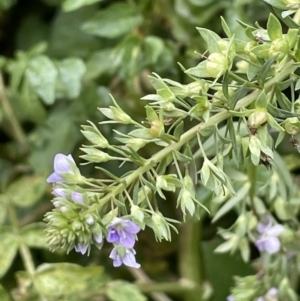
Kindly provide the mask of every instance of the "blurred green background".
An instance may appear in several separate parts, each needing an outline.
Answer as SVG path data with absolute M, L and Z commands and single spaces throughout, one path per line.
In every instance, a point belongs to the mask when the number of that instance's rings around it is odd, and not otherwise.
M 180 285 L 180 279 L 185 278 L 185 267 L 189 261 L 181 251 L 188 245 L 201 253 L 199 265 L 192 268 L 199 271 L 211 301 L 224 301 L 233 282 L 232 275 L 245 275 L 253 273 L 251 267 L 244 264 L 239 257 L 214 254 L 213 250 L 222 240 L 216 235 L 217 227 L 229 227 L 237 217 L 229 214 L 212 226 L 208 218 L 181 228 L 179 237 L 174 233 L 172 242 L 157 243 L 151 231 L 145 231 L 139 235 L 137 246 L 138 261 L 142 264 L 142 272 L 131 272 L 124 268 L 114 269 L 108 256 L 110 251 L 106 246 L 100 251 L 93 249 L 89 257 L 79 255 L 74 252 L 69 254 L 49 252 L 45 241 L 43 216 L 51 207 L 51 188 L 44 180 L 52 172 L 54 155 L 59 152 L 73 155 L 79 165 L 79 146 L 86 142 L 80 132 L 80 126 L 90 120 L 96 123 L 105 119 L 96 108 L 112 105 L 108 93 L 113 94 L 121 107 L 137 120 L 145 119 L 144 107 L 145 103 L 139 99 L 144 95 L 153 91 L 146 76 L 154 72 L 160 75 L 187 84 L 188 80 L 176 62 L 188 68 L 195 66 L 207 48 L 195 27 L 206 27 L 223 36 L 220 19 L 223 15 L 236 37 L 243 38 L 243 32 L 236 19 L 252 24 L 257 21 L 264 26 L 271 9 L 261 0 L 130 0 L 126 1 L 106 0 L 0 0 L 0 172 L 0 273 L 1 279 L 0 300 L 145 300 L 143 296 L 126 282 L 109 282 L 110 293 L 103 294 L 102 288 L 110 279 L 141 280 L 144 273 L 155 282 L 151 285 L 139 284 L 141 291 L 146 293 L 153 289 L 163 290 L 174 300 L 192 300 Z M 22 236 L 36 267 L 40 267 L 35 288 L 47 294 L 49 299 L 43 299 L 30 284 L 30 279 L 24 271 L 24 254 L 19 255 L 20 245 L 18 235 Z M 170 216 L 176 217 L 175 201 L 171 199 L 163 205 L 163 210 Z M 89 165 L 80 167 L 85 176 L 102 177 L 101 173 Z M 101 125 L 101 132 L 114 143 L 112 133 L 113 125 Z M 104 167 L 117 174 L 125 171 L 108 162 Z M 154 300 L 171 300 L 164 294 L 150 297 Z M 84 269 L 63 262 L 75 263 L 88 267 Z M 11 226 L 14 216 L 20 226 Z M 145 152 L 154 153 L 155 149 L 146 148 Z M 121 293 L 114 295 L 116 286 Z M 53 263 L 45 267 L 45 263 Z

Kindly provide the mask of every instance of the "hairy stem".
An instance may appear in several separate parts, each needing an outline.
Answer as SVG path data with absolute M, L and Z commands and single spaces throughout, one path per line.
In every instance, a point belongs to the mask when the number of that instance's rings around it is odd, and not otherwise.
M 187 143 L 197 135 L 197 133 L 207 128 L 214 126 L 227 119 L 231 116 L 230 112 L 224 109 L 220 112 L 210 117 L 207 122 L 202 122 L 198 124 L 186 132 L 181 136 L 179 141 L 175 142 L 171 142 L 168 146 L 162 149 L 146 161 L 144 165 L 138 168 L 123 179 L 122 183 L 116 186 L 114 190 L 103 197 L 98 204 L 95 204 L 90 207 L 88 211 L 91 212 L 97 210 L 112 199 L 119 194 L 126 188 L 132 184 L 141 174 L 143 174 L 158 164 L 164 158 L 173 151 L 179 149 Z M 298 68 L 298 65 L 292 61 L 286 63 L 281 70 L 277 71 L 276 75 L 265 84 L 264 89 L 267 91 L 276 83 L 280 82 L 292 73 Z M 252 92 L 238 101 L 234 109 L 235 111 L 248 106 L 255 101 L 261 92 L 261 89 L 257 89 Z

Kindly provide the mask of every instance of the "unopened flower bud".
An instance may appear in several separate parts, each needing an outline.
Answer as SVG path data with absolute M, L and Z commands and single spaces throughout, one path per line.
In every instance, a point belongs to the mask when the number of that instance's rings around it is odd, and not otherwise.
M 76 220 L 72 223 L 72 229 L 75 233 L 76 232 L 82 229 L 82 225 L 81 222 L 80 222 Z
M 151 125 L 150 132 L 153 137 L 160 137 L 164 132 L 164 125 L 162 121 L 158 120 L 155 120 L 151 122 Z
M 249 115 L 247 123 L 249 128 L 258 128 L 262 125 L 267 121 L 267 114 L 265 110 L 256 110 L 256 111 L 252 113 Z
M 218 53 L 211 53 L 207 59 L 206 69 L 209 75 L 210 75 L 214 78 L 223 75 L 228 67 L 227 64 L 227 60 L 225 56 L 225 55 Z
M 90 215 L 88 215 L 85 220 L 88 225 L 93 225 L 95 221 L 94 222 L 94 218 Z
M 92 148 L 80 148 L 82 151 L 86 153 L 86 155 L 79 156 L 82 158 L 88 161 L 96 163 L 106 162 L 110 160 L 112 158 L 108 154 L 102 151 Z
M 133 121 L 129 115 L 125 113 L 122 109 L 114 107 L 111 106 L 110 108 L 113 114 L 115 120 L 123 124 L 132 124 L 133 122 Z
M 144 213 L 139 206 L 135 205 L 132 205 L 131 208 L 131 214 L 135 222 L 136 221 L 140 223 L 143 223 L 144 221 Z
M 287 40 L 282 38 L 279 38 L 272 41 L 269 51 L 269 56 L 271 57 L 277 55 L 278 55 L 277 59 L 280 60 L 282 59 L 287 52 L 289 47 L 288 44 Z
M 300 120 L 296 117 L 290 117 L 292 118 L 287 118 L 284 123 L 284 127 L 287 133 L 294 136 L 295 135 L 299 133 L 300 129 Z

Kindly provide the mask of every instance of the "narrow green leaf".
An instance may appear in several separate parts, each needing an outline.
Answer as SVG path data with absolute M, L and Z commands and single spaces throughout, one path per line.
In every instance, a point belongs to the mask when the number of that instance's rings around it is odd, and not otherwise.
M 238 162 L 240 158 L 240 152 L 239 154 L 236 138 L 236 134 L 233 123 L 233 119 L 231 118 L 230 117 L 227 121 L 227 125 L 231 141 L 234 152 L 236 155 Z
M 264 87 L 264 84 L 271 68 L 273 64 L 276 60 L 277 59 L 277 55 L 276 55 L 266 61 L 259 72 L 257 76 L 257 80 L 260 87 Z
M 250 187 L 250 183 L 246 182 L 236 193 L 236 195 L 229 199 L 218 211 L 215 215 L 212 221 L 212 222 L 216 222 L 218 220 L 236 206 L 239 202 L 244 201 L 245 201 L 245 198 L 249 191 Z
M 223 17 L 221 15 L 221 24 L 224 31 L 228 38 L 231 38 L 233 35 L 228 25 Z

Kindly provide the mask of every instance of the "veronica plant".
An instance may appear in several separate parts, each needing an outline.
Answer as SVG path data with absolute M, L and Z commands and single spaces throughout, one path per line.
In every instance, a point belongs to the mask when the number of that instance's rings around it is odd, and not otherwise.
M 101 250 L 105 238 L 113 246 L 110 256 L 115 267 L 123 264 L 137 268 L 141 266 L 136 262 L 134 246 L 139 231 L 149 227 L 153 230 L 157 240 L 171 240 L 171 230 L 178 231 L 176 226 L 180 221 L 165 216 L 161 210 L 161 203 L 168 199 L 169 193 L 176 193 L 177 207 L 181 209 L 183 221 L 188 217 L 200 218 L 207 212 L 215 221 L 233 209 L 239 217 L 229 229 L 220 229 L 220 235 L 226 240 L 215 251 L 233 253 L 239 250 L 245 262 L 251 259 L 250 244 L 255 245 L 260 253 L 257 265 L 257 275 L 237 279 L 229 300 L 241 301 L 254 300 L 298 300 L 289 277 L 292 269 L 299 269 L 300 263 L 299 251 L 300 247 L 299 222 L 296 217 L 299 210 L 299 193 L 275 148 L 287 137 L 298 152 L 300 148 L 300 109 L 297 91 L 300 86 L 298 71 L 300 56 L 299 23 L 289 16 L 299 9 L 300 1 L 277 1 L 266 1 L 275 7 L 278 17 L 270 13 L 266 29 L 257 24 L 253 26 L 240 22 L 246 38 L 237 40 L 222 17 L 221 23 L 227 38 L 222 38 L 214 32 L 204 28 L 196 28 L 207 45 L 207 52 L 199 56 L 199 65 L 189 68 L 180 65 L 182 70 L 190 79 L 190 83 L 184 84 L 154 74 L 149 78 L 155 93 L 144 96 L 146 120 L 138 122 L 121 108 L 112 96 L 112 106 L 99 109 L 106 119 L 98 127 L 91 122 L 82 126 L 82 133 L 89 143 L 81 148 L 86 164 L 92 164 L 106 176 L 100 179 L 86 178 L 81 174 L 72 157 L 59 154 L 55 157 L 54 172 L 47 180 L 53 184 L 53 210 L 46 215 L 48 242 L 52 250 L 63 248 L 68 252 L 73 249 L 83 254 L 88 253 L 93 245 Z M 114 130 L 116 144 L 112 144 L 101 132 L 101 126 L 107 123 L 126 125 L 129 131 Z M 130 170 L 121 176 L 116 176 L 104 168 L 102 163 L 115 160 L 127 165 Z M 158 151 L 149 157 L 143 156 L 143 149 L 150 145 L 157 145 Z M 198 193 L 200 187 L 210 190 L 210 201 L 204 204 L 204 197 Z M 279 19 L 283 20 L 288 29 L 283 29 Z M 261 174 L 269 180 L 262 182 Z

